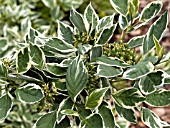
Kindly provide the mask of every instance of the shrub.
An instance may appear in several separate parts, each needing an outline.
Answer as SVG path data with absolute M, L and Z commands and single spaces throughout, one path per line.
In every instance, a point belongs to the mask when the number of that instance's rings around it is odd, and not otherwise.
M 57 22 L 57 20 L 62 20 L 67 17 L 69 11 L 72 7 L 77 8 L 82 4 L 83 0 L 69 0 L 65 1 L 61 0 L 27 0 L 29 1 L 21 0 L 1 0 L 0 3 L 1 3 L 0 10 L 0 30 L 1 28 L 0 35 L 0 42 L 2 45 L 8 44 L 4 49 L 0 48 L 0 57 L 6 57 L 7 55 L 11 55 L 13 51 L 15 51 L 18 44 L 15 42 L 19 42 L 23 41 L 25 35 L 29 29 L 31 25 L 39 31 L 44 33 L 44 34 L 52 36 L 56 36 Z
M 133 31 L 146 24 L 156 16 L 157 16 L 162 7 L 162 3 L 158 0 L 147 5 L 140 14 L 138 13 L 139 1 L 135 0 L 130 1 L 126 0 L 121 1 L 115 0 L 110 0 L 112 6 L 119 14 L 119 21 L 113 25 L 114 15 L 106 16 L 100 19 L 90 3 L 86 8 L 83 15 L 79 13 L 73 8 L 70 12 L 70 17 L 73 27 L 70 26 L 63 22 L 58 21 L 58 28 L 57 37 L 47 37 L 31 27 L 25 38 L 24 43 L 18 43 L 18 51 L 10 58 L 3 58 L 0 62 L 0 81 L 1 85 L 0 110 L 0 119 L 5 119 L 8 115 L 13 105 L 13 100 L 17 100 L 24 104 L 35 104 L 37 107 L 37 112 L 45 112 L 45 114 L 38 119 L 33 126 L 38 128 L 53 127 L 61 128 L 77 126 L 88 128 L 118 128 L 122 125 L 118 120 L 120 116 L 131 123 L 137 123 L 136 111 L 140 112 L 140 117 L 144 124 L 151 128 L 159 128 L 169 126 L 169 124 L 163 121 L 151 110 L 143 106 L 144 103 L 156 107 L 162 107 L 170 104 L 170 91 L 163 89 L 164 85 L 170 83 L 170 76 L 164 68 L 165 64 L 169 63 L 169 54 L 164 53 L 164 47 L 159 43 L 167 26 L 168 20 L 168 13 L 167 11 L 156 20 L 151 26 L 146 34 L 142 36 L 134 37 L 127 42 L 124 42 L 125 35 Z M 114 32 L 118 25 L 122 30 L 122 34 L 121 39 L 117 42 L 109 42 Z M 140 53 L 136 53 L 136 46 L 142 49 Z

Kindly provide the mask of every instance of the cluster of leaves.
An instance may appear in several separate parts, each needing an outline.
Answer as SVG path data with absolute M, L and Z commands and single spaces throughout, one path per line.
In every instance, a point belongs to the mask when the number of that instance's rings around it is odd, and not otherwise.
M 127 44 L 119 45 L 116 41 L 112 46 L 116 49 L 121 46 L 129 46 L 126 48 L 133 50 L 135 55 L 135 47 L 141 47 L 142 50 L 135 63 L 128 63 L 117 56 L 109 56 L 103 52 L 108 48 L 108 43 L 118 25 L 113 23 L 114 15 L 106 16 L 100 19 L 90 3 L 86 8 L 83 15 L 79 13 L 73 8 L 70 12 L 70 20 L 74 27 L 72 27 L 65 23 L 58 21 L 58 31 L 56 37 L 47 37 L 36 30 L 30 27 L 29 31 L 25 37 L 24 43 L 18 43 L 19 51 L 10 59 L 4 58 L 0 60 L 0 85 L 1 90 L 0 105 L 0 119 L 8 118 L 8 115 L 13 105 L 13 101 L 16 99 L 22 103 L 37 105 L 37 110 L 46 113 L 38 119 L 34 125 L 37 128 L 53 127 L 62 128 L 77 126 L 87 128 L 117 128 L 121 127 L 116 118 L 118 116 L 122 117 L 129 122 L 133 123 L 137 123 L 137 118 L 134 112 L 139 110 L 142 122 L 151 128 L 162 128 L 170 125 L 162 120 L 154 113 L 149 109 L 142 106 L 142 103 L 157 107 L 162 107 L 170 104 L 170 91 L 163 89 L 164 85 L 170 83 L 170 75 L 162 67 L 162 65 L 169 62 L 170 55 L 164 53 L 164 48 L 159 43 L 168 23 L 168 13 L 167 11 L 156 20 L 151 26 L 145 35 L 133 38 L 127 42 L 123 42 L 125 35 L 148 23 L 152 19 L 159 13 L 162 7 L 162 3 L 158 1 L 148 4 L 139 15 L 138 10 L 139 0 L 110 0 L 112 6 L 119 14 L 119 25 L 122 30 L 122 35 L 120 42 Z M 121 89 L 116 88 L 113 83 L 119 81 L 125 81 L 125 86 Z M 111 102 L 113 100 L 113 106 Z
M 37 113 L 36 108 L 34 106 L 27 104 L 21 103 L 17 101 L 15 101 L 11 110 L 11 111 L 8 116 L 5 120 L 6 121 L 0 121 L 0 126 L 4 128 L 31 128 L 38 119 L 39 118 L 44 114 L 40 113 Z M 31 107 L 31 112 L 30 110 Z
M 54 36 L 52 35 L 56 36 L 57 22 L 57 20 L 61 20 L 66 17 L 68 17 L 67 14 L 72 7 L 77 8 L 82 4 L 83 0 L 26 0 L 28 1 L 22 0 L 1 0 L 0 3 L 1 3 L 0 10 L 0 30 L 1 28 L 0 35 L 0 47 L 1 45 L 0 52 L 0 57 L 4 57 L 8 52 L 8 56 L 11 52 L 16 50 L 17 45 L 16 41 L 23 41 L 24 37 L 24 36 L 28 31 L 31 25 L 38 30 L 45 33 L 47 35 Z

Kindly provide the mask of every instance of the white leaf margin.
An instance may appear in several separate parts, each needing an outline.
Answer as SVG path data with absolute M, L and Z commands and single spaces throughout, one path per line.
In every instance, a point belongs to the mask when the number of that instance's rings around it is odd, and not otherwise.
M 11 104 L 11 106 L 9 110 L 8 110 L 5 117 L 0 119 L 0 121 L 6 118 L 9 114 L 12 108 L 13 104 L 13 101 Z M 5 96 L 8 95 L 11 100 L 12 101 L 12 97 L 11 98 L 10 94 L 5 94 L 0 97 L 1 98 Z
M 41 91 L 43 95 L 42 98 L 35 102 L 27 102 L 23 101 L 21 97 L 20 96 L 19 94 L 18 96 L 18 100 L 22 102 L 22 103 L 29 104 L 33 104 L 38 102 L 42 99 L 44 98 L 44 93 L 41 87 L 40 86 L 33 83 L 30 83 L 26 85 L 26 86 L 18 88 L 18 89 L 22 89 L 26 88 L 30 86 L 32 86 L 32 88 L 37 89 Z
M 101 70 L 100 68 L 101 67 L 99 66 L 104 64 L 99 64 L 101 65 L 98 65 L 97 69 L 97 73 L 95 75 L 100 77 L 109 78 L 115 77 L 121 75 L 123 73 L 123 69 L 121 68 L 120 67 L 121 72 L 120 73 L 113 76 L 107 76 L 101 75 L 99 74 Z M 111 67 L 113 66 L 109 66 L 107 67 Z M 114 67 L 113 67 L 113 68 L 117 69 Z M 104 66 L 106 66 L 105 64 Z
M 122 78 L 131 80 L 135 80 L 143 77 L 144 76 L 145 76 L 150 73 L 154 71 L 154 65 L 150 62 L 148 62 L 148 66 L 150 66 L 149 70 L 151 70 L 149 72 L 143 75 L 137 76 L 139 77 L 133 78 L 129 77 L 129 75 L 127 75 L 128 73 L 134 70 L 136 70 L 136 68 L 131 69 L 126 71 L 123 73 L 123 77 Z
M 162 9 L 163 3 L 160 1 L 154 1 L 146 5 L 144 9 L 142 10 L 141 14 L 143 14 L 146 9 L 150 9 L 148 8 L 153 4 L 160 4 Z M 146 20 L 148 22 L 153 18 L 156 16 L 155 13 L 154 13 L 152 17 L 150 19 Z M 157 12 L 158 15 L 160 13 L 161 9 Z M 140 19 L 139 19 L 141 22 L 141 16 L 143 15 L 140 15 Z
M 44 116 L 41 116 L 36 122 L 35 124 L 34 122 L 33 128 L 38 128 L 36 126 L 37 122 Z M 56 113 L 56 111 L 52 111 L 45 114 L 50 114 L 54 112 Z M 53 128 L 55 128 L 55 126 L 57 122 L 57 119 L 54 124 Z
M 152 111 L 151 110 L 144 107 L 140 108 L 142 112 L 143 109 L 144 111 L 144 109 L 149 111 L 152 115 L 151 115 L 154 119 L 156 123 L 157 121 L 157 123 L 160 127 L 159 128 L 162 128 L 166 126 L 167 127 L 168 126 L 169 128 L 170 125 L 167 123 L 163 121 Z M 140 112 L 142 123 L 143 121 L 145 125 L 146 124 L 149 128 L 153 128 L 152 127 L 149 121 L 149 116 L 147 121 L 146 123 L 143 119 L 143 114 L 144 113 Z M 154 128 L 158 128 L 159 127 L 156 127 Z
M 59 111 L 60 113 L 63 106 L 65 103 L 69 98 L 67 98 L 63 100 L 60 104 L 57 111 L 56 116 L 56 121 L 58 125 L 63 119 L 64 119 L 66 115 L 63 114 L 63 115 L 59 121 L 58 119 Z M 73 109 L 74 106 L 73 105 L 71 109 Z

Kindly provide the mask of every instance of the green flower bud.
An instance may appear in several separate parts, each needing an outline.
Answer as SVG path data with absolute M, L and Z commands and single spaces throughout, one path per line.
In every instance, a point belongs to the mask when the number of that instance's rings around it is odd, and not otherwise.
M 123 56 L 125 56 L 125 52 L 121 52 L 121 56 L 125 57 Z
M 122 51 L 126 51 L 126 48 L 123 48 Z
M 130 54 L 133 55 L 134 53 L 134 51 L 130 51 Z
M 124 44 L 124 47 L 127 48 L 128 48 L 128 44 Z
M 128 59 L 131 60 L 134 58 L 132 56 L 128 56 Z
M 117 52 L 114 54 L 118 57 L 119 56 L 119 52 Z
M 105 56 L 107 53 L 107 51 L 104 51 Z
M 111 53 L 106 54 L 109 56 L 111 56 Z
M 133 63 L 129 60 L 125 63 L 131 64 Z
M 124 57 L 122 56 L 119 58 L 122 60 L 124 60 Z
M 129 49 L 125 50 L 128 52 L 131 52 L 131 50 Z

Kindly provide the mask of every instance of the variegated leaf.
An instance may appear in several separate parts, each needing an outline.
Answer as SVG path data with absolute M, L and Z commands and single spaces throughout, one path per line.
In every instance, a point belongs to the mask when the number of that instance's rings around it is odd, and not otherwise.
M 99 108 L 99 114 L 101 115 L 103 123 L 105 128 L 116 128 L 116 124 L 115 119 L 111 110 L 108 106 L 107 104 L 102 103 L 102 104 Z
M 62 114 L 61 111 L 67 109 L 72 109 L 73 107 L 73 103 L 71 99 L 70 98 L 66 98 L 68 99 L 65 99 L 61 102 L 57 111 L 57 122 L 58 124 L 64 119 L 66 115 Z
M 58 22 L 58 31 L 57 35 L 58 33 L 58 38 L 65 41 L 66 42 L 70 44 L 74 44 L 73 43 L 74 38 L 72 37 L 74 37 L 73 30 L 70 26 L 66 24 L 59 21 Z
M 85 126 L 84 124 L 83 128 L 103 128 L 103 124 L 101 116 L 98 114 L 91 114 L 89 117 L 88 116 L 84 122 L 85 122 Z
M 125 108 L 129 109 L 134 107 L 138 105 L 145 100 L 145 99 L 139 91 L 138 89 L 134 88 L 126 88 L 122 89 L 113 94 L 112 95 L 116 103 L 120 106 L 124 108 Z
M 131 66 L 130 65 L 119 59 L 115 57 L 110 57 L 103 56 L 99 57 L 92 59 L 90 63 L 93 64 L 102 64 L 108 66 L 122 67 L 123 68 Z
M 48 47 L 46 47 L 47 49 L 49 47 L 49 51 L 50 50 L 53 50 L 54 48 L 54 52 L 56 49 L 56 51 L 64 53 L 67 53 L 76 51 L 77 50 L 73 47 L 74 46 L 66 42 L 65 41 L 58 38 L 51 38 L 53 39 L 49 39 L 46 43 L 45 46 L 47 45 Z
M 134 48 L 142 45 L 143 44 L 144 36 L 137 36 L 135 37 L 134 37 L 128 41 L 128 47 L 130 48 Z
M 32 104 L 37 102 L 41 100 L 44 96 L 44 95 L 43 91 L 39 85 L 33 84 L 28 84 L 24 86 L 19 88 L 15 91 L 16 96 L 18 100 L 24 103 L 27 103 Z
M 83 15 L 82 15 L 79 13 L 74 9 L 73 8 L 70 12 L 70 20 L 72 23 L 80 33 L 87 32 L 89 27 L 88 23 L 87 22 L 86 20 L 85 22 Z
M 47 63 L 46 67 L 46 71 L 47 71 L 52 74 L 56 76 L 65 76 L 66 74 L 66 70 L 67 72 L 66 67 L 62 67 L 62 66 L 56 63 Z
M 16 60 L 16 64 L 17 72 L 20 74 L 22 74 L 28 71 L 31 67 L 31 59 L 29 54 L 28 47 L 25 48 L 20 50 L 17 55 Z
M 89 33 L 91 33 L 95 28 L 98 24 L 99 18 L 92 6 L 91 3 L 86 7 L 86 8 L 84 12 L 84 16 L 90 25 L 90 28 Z
M 99 64 L 97 68 L 97 74 L 96 75 L 100 77 L 111 78 L 111 77 L 115 77 L 122 74 L 123 72 L 123 70 L 122 69 L 113 67 L 100 64 Z
M 11 109 L 12 109 L 12 105 L 13 103 L 11 98 L 7 95 L 4 95 L 0 97 L 0 120 L 3 119 L 5 119 L 8 115 Z
M 46 61 L 44 52 L 43 52 L 41 48 L 36 45 L 33 45 L 31 42 L 30 44 L 30 48 L 29 46 L 30 50 L 29 55 L 30 55 L 32 64 L 33 65 L 40 70 L 43 70 L 45 66 Z
M 168 128 L 170 125 L 160 119 L 155 113 L 150 110 L 146 108 L 142 107 L 141 110 L 141 118 L 144 124 L 148 126 L 150 128 L 162 128 L 167 126 Z
M 105 94 L 108 89 L 107 87 L 105 88 L 95 89 L 89 96 L 87 100 L 85 105 L 86 109 L 94 109 L 99 106 L 102 102 L 103 98 Z
M 135 65 L 132 66 L 125 71 L 123 75 L 123 78 L 131 80 L 135 80 L 147 75 L 148 74 L 151 72 L 153 72 L 154 68 L 154 65 L 150 62 L 143 62 L 139 63 Z
M 161 107 L 166 106 L 170 104 L 170 91 L 168 90 L 161 89 L 159 90 L 158 90 L 146 96 L 146 102 L 152 106 L 159 107 Z
M 96 46 L 101 46 L 108 42 L 111 38 L 113 34 L 114 30 L 115 31 L 117 24 L 114 25 L 108 28 L 103 28 L 103 31 L 102 31 L 97 39 L 97 41 L 95 43 Z
M 161 16 L 160 17 L 160 18 L 155 21 L 154 24 L 152 24 L 144 39 L 143 48 L 143 54 L 148 54 L 155 46 L 154 39 L 153 41 L 153 36 L 155 36 L 157 40 L 159 40 L 160 41 L 164 32 L 165 32 L 168 22 L 168 13 L 167 11 Z
M 162 77 L 163 73 L 162 71 L 158 71 L 156 72 L 150 73 L 147 75 L 141 78 L 139 82 L 139 87 L 142 93 L 147 95 L 147 94 L 151 93 L 156 90 L 156 87 L 161 87 L 163 84 L 163 75 Z
M 161 10 L 162 6 L 162 2 L 160 1 L 154 1 L 150 3 L 146 6 L 145 7 L 142 11 L 141 13 L 140 20 L 141 21 L 148 21 L 155 17 Z
M 99 20 L 99 22 L 96 28 L 96 32 L 98 32 L 104 29 L 105 28 L 109 28 L 113 25 L 114 15 L 114 14 L 110 16 L 106 16 Z
M 54 127 L 56 123 L 56 111 L 52 111 L 54 112 L 50 112 L 42 116 L 38 119 L 34 125 L 34 127 L 32 128 L 43 128 L 47 127 L 50 128 L 54 128 Z
M 77 56 L 71 63 L 68 68 L 67 70 L 66 79 L 66 85 L 69 95 L 74 102 L 76 101 L 76 98 L 85 87 L 88 81 L 88 77 L 87 70 L 84 64 L 81 56 Z
M 137 123 L 137 116 L 136 118 L 135 113 L 133 107 L 132 109 L 128 109 L 120 106 L 116 104 L 115 103 L 115 107 L 117 114 L 118 112 L 118 115 L 124 118 L 128 121 L 133 123 Z
M 114 9 L 120 14 L 124 16 L 126 16 L 126 15 L 128 11 L 128 0 L 110 0 L 110 2 Z

